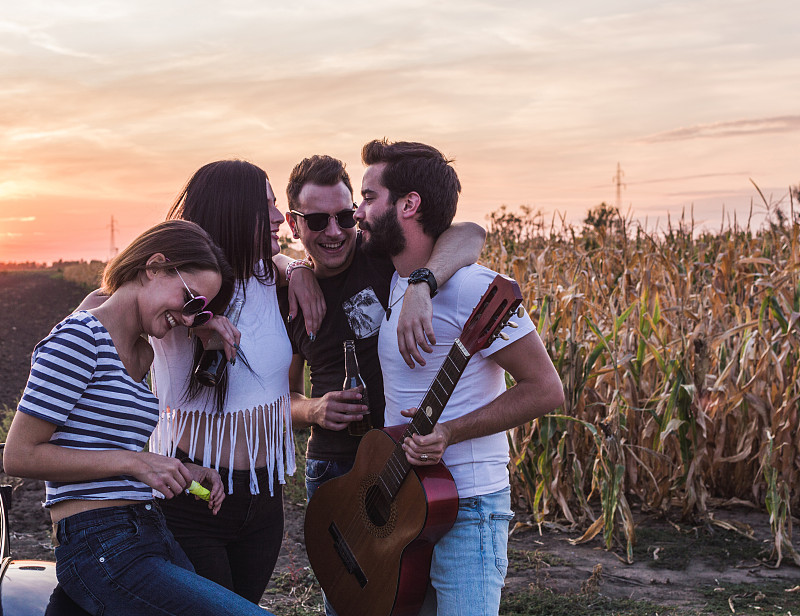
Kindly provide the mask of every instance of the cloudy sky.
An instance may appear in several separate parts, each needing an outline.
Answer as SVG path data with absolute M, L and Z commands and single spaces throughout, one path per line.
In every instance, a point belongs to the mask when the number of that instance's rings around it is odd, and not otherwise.
M 0 261 L 108 258 L 112 215 L 117 247 L 160 220 L 190 174 L 205 162 L 230 157 L 246 158 L 266 169 L 282 203 L 289 169 L 304 156 L 325 152 L 346 161 L 356 187 L 361 180 L 360 145 L 375 137 L 429 142 L 453 157 L 464 187 L 458 217 L 485 223 L 487 211 L 525 205 L 579 224 L 587 210 L 601 202 L 616 203 L 615 172 L 622 166 L 621 205 L 652 228 L 693 208 L 695 220 L 717 227 L 724 214 L 746 220 L 752 200 L 757 221 L 765 212 L 751 178 L 769 200 L 788 202 L 788 187 L 800 183 L 797 148 L 800 131 L 800 48 L 795 34 L 799 9 L 795 0 L 679 0 L 535 1 L 428 0 L 250 1 L 0 1 Z

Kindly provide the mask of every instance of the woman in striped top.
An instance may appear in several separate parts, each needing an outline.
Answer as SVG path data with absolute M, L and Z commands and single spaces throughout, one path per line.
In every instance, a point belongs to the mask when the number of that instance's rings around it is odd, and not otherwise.
M 145 382 L 154 353 L 145 336 L 160 339 L 179 324 L 189 326 L 222 311 L 233 293 L 233 274 L 221 251 L 201 228 L 187 221 L 167 221 L 145 232 L 106 267 L 102 286 L 109 299 L 96 309 L 76 312 L 60 323 L 34 350 L 30 376 L 7 438 L 4 459 L 5 471 L 12 475 L 46 480 L 46 501 L 56 532 L 56 569 L 59 583 L 73 600 L 90 614 L 172 614 L 176 615 L 265 614 L 260 608 L 195 573 L 189 561 L 168 530 L 162 515 L 151 499 L 153 488 L 169 498 L 182 493 L 193 479 L 204 482 L 211 488 L 210 509 L 218 510 L 224 497 L 221 480 L 215 471 L 143 450 L 158 420 L 158 403 Z

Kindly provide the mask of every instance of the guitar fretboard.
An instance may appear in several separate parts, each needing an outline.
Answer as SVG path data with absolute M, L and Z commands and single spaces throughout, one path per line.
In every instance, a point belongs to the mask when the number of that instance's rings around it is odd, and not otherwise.
M 470 359 L 471 355 L 457 337 L 412 420 L 408 424 L 387 463 L 379 474 L 378 483 L 385 497 L 390 501 L 394 499 L 411 467 L 402 448 L 403 440 L 416 434 L 426 435 L 432 432 Z

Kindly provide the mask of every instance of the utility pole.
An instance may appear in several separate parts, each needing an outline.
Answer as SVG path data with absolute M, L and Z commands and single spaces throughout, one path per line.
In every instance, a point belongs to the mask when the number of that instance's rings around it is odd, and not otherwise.
M 622 183 L 622 177 L 624 176 L 624 172 L 621 169 L 620 163 L 618 161 L 616 174 L 612 180 L 616 186 L 616 205 L 617 211 L 621 211 L 622 204 L 621 201 L 621 189 L 626 185 Z
M 115 257 L 118 253 L 118 249 L 116 245 L 115 238 L 115 231 L 116 229 L 115 220 L 112 214 L 110 225 L 110 237 L 109 256 L 109 260 Z

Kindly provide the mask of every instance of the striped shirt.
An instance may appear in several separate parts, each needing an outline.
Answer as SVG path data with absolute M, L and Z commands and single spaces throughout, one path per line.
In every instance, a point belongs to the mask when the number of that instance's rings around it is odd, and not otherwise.
M 57 426 L 50 440 L 52 444 L 73 449 L 142 451 L 158 420 L 158 402 L 145 381 L 135 382 L 125 369 L 108 331 L 91 313 L 80 310 L 61 322 L 34 348 L 31 372 L 18 407 L 20 411 L 53 424 Z M 72 499 L 100 500 L 113 499 L 148 500 L 152 498 L 152 488 L 131 476 L 113 476 L 95 480 L 75 482 L 46 482 L 46 507 L 63 500 Z

